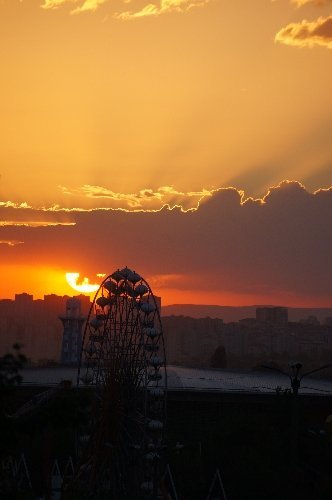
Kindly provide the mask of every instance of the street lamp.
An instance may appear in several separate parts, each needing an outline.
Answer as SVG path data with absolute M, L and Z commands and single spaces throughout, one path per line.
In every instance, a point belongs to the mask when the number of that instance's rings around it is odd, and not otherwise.
M 332 367 L 332 363 L 322 366 L 301 374 L 301 371 L 303 367 L 302 363 L 296 362 L 289 365 L 290 370 L 288 373 L 278 368 L 271 365 L 262 365 L 263 368 L 269 369 L 280 373 L 284 375 L 289 377 L 293 395 L 292 402 L 292 415 L 291 438 L 291 460 L 294 464 L 297 458 L 298 436 L 298 394 L 301 384 L 302 379 L 307 376 L 322 370 Z
M 283 371 L 283 370 L 271 365 L 262 365 L 262 369 L 263 368 L 275 371 L 280 373 L 288 377 L 289 377 L 291 386 L 294 396 L 297 396 L 299 391 L 302 379 L 307 376 L 319 371 L 332 367 L 332 363 L 319 367 L 304 373 L 300 374 L 301 370 L 303 367 L 302 363 L 298 362 L 293 363 L 289 364 L 290 372 Z

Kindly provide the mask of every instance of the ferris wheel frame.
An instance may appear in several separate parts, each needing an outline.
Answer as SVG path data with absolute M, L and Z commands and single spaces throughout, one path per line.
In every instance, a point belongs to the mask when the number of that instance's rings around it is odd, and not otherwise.
M 157 497 L 164 442 L 166 419 L 167 380 L 165 346 L 158 303 L 147 281 L 137 273 L 126 267 L 110 274 L 102 281 L 92 303 L 84 332 L 77 376 L 77 386 L 93 388 L 95 397 L 95 412 L 91 419 L 91 426 L 87 434 L 79 437 L 83 443 L 80 460 L 80 471 L 77 476 L 81 478 L 81 486 L 88 482 L 94 497 L 104 498 L 153 499 Z

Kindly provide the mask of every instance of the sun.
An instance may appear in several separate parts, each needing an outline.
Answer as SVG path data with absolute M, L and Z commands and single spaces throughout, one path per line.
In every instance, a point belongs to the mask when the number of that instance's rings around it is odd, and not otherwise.
M 80 275 L 80 273 L 71 273 L 67 272 L 66 275 L 66 280 L 69 285 L 75 290 L 81 293 L 86 293 L 88 294 L 93 293 L 97 291 L 100 285 L 95 283 L 95 284 L 89 282 L 89 278 L 85 277 L 79 279 Z M 102 275 L 97 275 L 100 276 Z

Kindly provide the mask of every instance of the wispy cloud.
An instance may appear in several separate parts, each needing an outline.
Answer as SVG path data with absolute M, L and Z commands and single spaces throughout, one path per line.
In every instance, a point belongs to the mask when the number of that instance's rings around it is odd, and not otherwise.
M 1 201 L 0 202 L 0 208 L 15 208 L 26 209 L 30 209 L 33 207 L 26 203 L 27 202 L 18 203 L 10 201 L 5 201 L 7 202 Z
M 297 23 L 291 23 L 289 24 L 278 32 L 275 37 L 275 41 L 283 44 L 300 47 L 309 47 L 320 46 L 332 49 L 332 15 L 326 18 L 320 17 L 317 20 L 311 21 L 304 20 Z
M 17 203 L 10 201 L 0 201 L 0 227 L 16 226 L 33 227 L 62 226 L 71 226 L 75 225 L 75 221 L 71 217 L 66 209 L 55 208 L 54 206 L 48 207 L 33 207 L 27 203 Z
M 40 6 L 44 9 L 56 9 L 66 4 L 72 3 L 76 3 L 80 0 L 44 0 L 44 3 Z
M 332 0 L 291 0 L 291 2 L 299 7 L 303 6 L 307 4 L 311 4 L 319 6 L 322 6 L 332 2 Z
M 0 221 L 0 227 L 16 226 L 19 227 L 23 226 L 26 227 L 39 227 L 60 226 L 73 226 L 77 223 L 73 222 L 68 222 L 48 221 L 44 221 L 24 220 L 3 220 L 5 221 Z
M 71 11 L 72 14 L 74 14 L 91 11 L 93 12 L 97 10 L 98 7 L 104 4 L 110 0 L 85 0 L 83 4 Z
M 186 12 L 194 8 L 203 6 L 209 2 L 209 0 L 160 0 L 160 2 L 156 4 L 150 3 L 145 5 L 142 9 L 130 11 L 126 11 L 121 13 L 117 13 L 113 16 L 119 19 L 126 20 L 145 17 L 158 16 L 165 13 L 174 12 Z
M 24 243 L 23 241 L 15 240 L 0 240 L 0 246 L 1 244 L 6 245 L 12 247 L 23 244 Z
M 73 4 L 78 4 L 71 12 L 71 14 L 76 14 L 78 13 L 92 11 L 92 12 L 96 11 L 98 7 L 108 2 L 110 0 L 83 0 L 85 1 L 79 0 L 44 0 L 44 3 L 40 6 L 44 9 L 56 9 L 62 6 Z
M 81 200 L 81 204 L 84 198 L 94 201 L 94 208 L 109 208 L 135 210 L 158 210 L 167 204 L 171 207 L 180 206 L 185 210 L 198 208 L 197 207 L 201 200 L 212 195 L 213 191 L 206 190 L 186 192 L 180 191 L 171 186 L 162 186 L 154 190 L 150 188 L 146 188 L 141 190 L 136 193 L 120 193 L 104 187 L 100 186 L 86 184 L 76 188 L 70 188 L 63 186 L 58 186 L 64 194 L 74 196 L 77 201 Z
M 146 17 L 157 16 L 171 12 L 176 12 L 185 13 L 193 8 L 203 6 L 212 0 L 160 0 L 155 3 L 149 3 L 142 7 L 137 7 L 127 11 L 114 13 L 113 17 L 118 19 L 125 20 Z M 77 14 L 85 12 L 94 12 L 101 6 L 108 3 L 111 3 L 110 0 L 43 0 L 42 8 L 46 10 L 54 10 L 66 6 L 71 5 L 75 7 L 70 11 L 70 14 Z M 124 3 L 135 3 L 130 0 L 124 0 Z

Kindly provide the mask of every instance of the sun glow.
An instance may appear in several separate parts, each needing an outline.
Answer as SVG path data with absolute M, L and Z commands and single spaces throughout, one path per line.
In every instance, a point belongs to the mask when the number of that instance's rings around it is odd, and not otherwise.
M 81 278 L 83 279 L 79 279 L 80 277 L 80 273 L 66 273 L 66 279 L 68 284 L 75 290 L 81 293 L 86 293 L 88 294 L 93 293 L 97 291 L 99 287 L 99 284 L 93 284 L 89 282 L 89 278 L 85 277 Z

